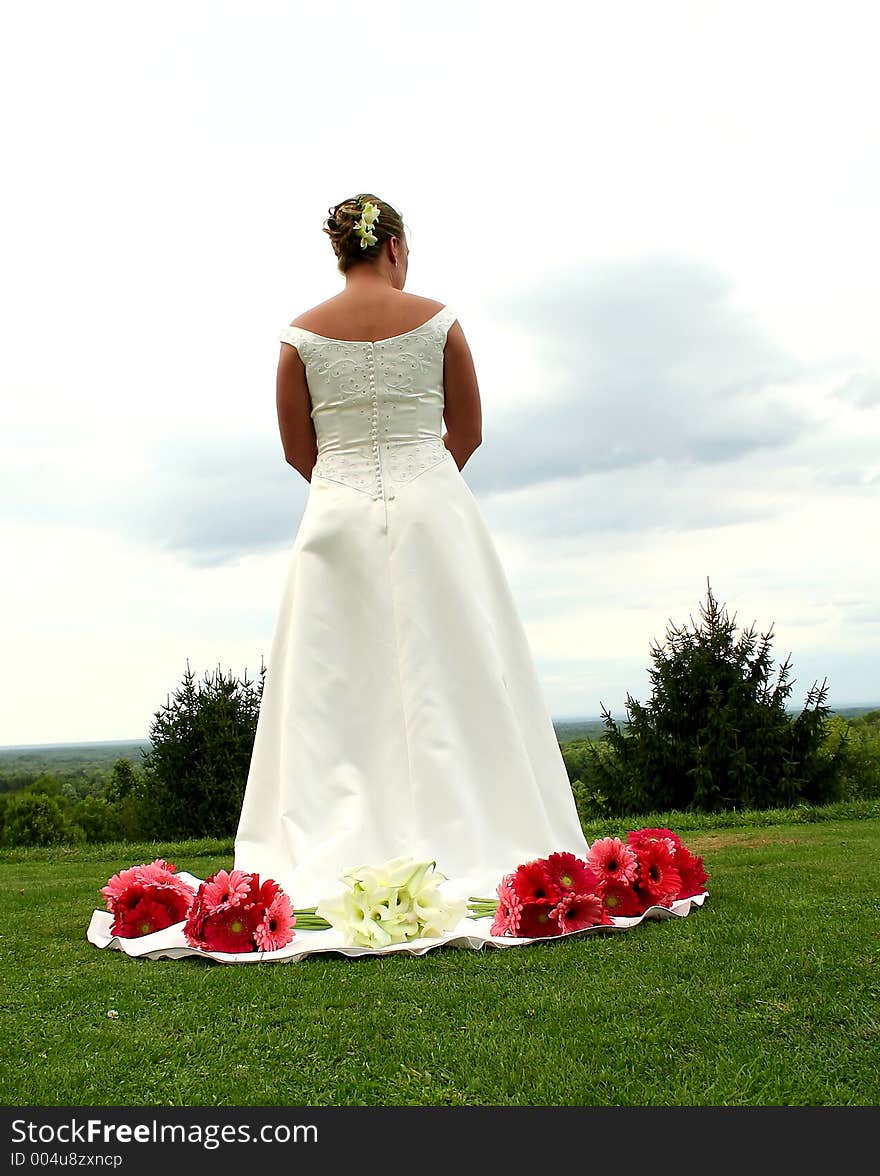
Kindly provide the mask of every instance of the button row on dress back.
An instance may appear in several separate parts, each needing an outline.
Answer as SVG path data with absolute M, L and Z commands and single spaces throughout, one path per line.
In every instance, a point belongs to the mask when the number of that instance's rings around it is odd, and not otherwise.
M 375 367 L 374 346 L 373 342 L 367 341 L 367 349 L 369 384 L 372 408 L 371 425 L 371 435 L 374 454 L 378 492 L 374 496 L 374 500 L 382 496 L 384 513 L 384 528 L 387 533 L 388 527 L 388 498 L 394 495 L 386 496 L 383 482 L 381 458 L 378 437 L 378 397 L 375 382 Z

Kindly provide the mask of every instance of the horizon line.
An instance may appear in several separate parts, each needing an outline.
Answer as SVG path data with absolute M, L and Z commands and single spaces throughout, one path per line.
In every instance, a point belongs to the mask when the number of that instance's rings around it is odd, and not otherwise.
M 144 744 L 150 742 L 149 737 L 142 737 L 103 739 L 0 745 L 0 752 L 5 751 L 71 747 L 86 747 L 117 744 Z M 551 716 L 552 722 L 605 722 L 602 715 L 567 714 Z M 841 703 L 831 709 L 832 714 L 844 709 L 860 708 L 866 710 L 880 709 L 880 702 L 855 702 Z M 791 713 L 797 713 L 799 708 L 785 708 Z

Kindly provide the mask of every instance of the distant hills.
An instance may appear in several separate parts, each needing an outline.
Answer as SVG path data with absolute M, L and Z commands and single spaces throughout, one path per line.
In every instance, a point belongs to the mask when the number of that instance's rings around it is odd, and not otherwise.
M 552 719 L 559 742 L 564 743 L 575 740 L 598 739 L 604 733 L 605 725 L 601 717 L 595 718 L 579 718 Z M 879 703 L 866 705 L 830 708 L 830 713 L 846 719 L 852 719 L 870 711 L 878 709 Z M 625 710 L 621 713 L 612 710 L 613 716 L 621 727 L 625 726 L 626 715 Z M 802 711 L 802 707 L 787 708 L 789 714 L 795 716 Z
M 149 739 L 132 739 L 85 742 L 12 745 L 0 746 L 0 766 L 21 768 L 38 765 L 45 770 L 75 767 L 85 762 L 93 765 L 105 761 L 111 763 L 121 756 L 139 764 L 150 745 Z M 563 743 L 575 740 L 599 738 L 605 730 L 602 717 L 586 717 L 553 718 L 553 724 L 558 740 Z M 849 719 L 880 707 L 880 703 L 869 705 L 831 708 L 831 713 Z M 621 713 L 611 712 L 622 727 L 626 718 L 625 710 Z M 796 716 L 802 708 L 789 708 L 789 713 Z

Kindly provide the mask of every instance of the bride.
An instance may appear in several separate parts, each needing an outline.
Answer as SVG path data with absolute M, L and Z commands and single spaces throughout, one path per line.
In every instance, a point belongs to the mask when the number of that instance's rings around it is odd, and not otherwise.
M 409 251 L 401 213 L 376 195 L 364 192 L 331 208 L 324 225 L 346 285 L 340 293 L 299 315 L 282 330 L 277 377 L 277 411 L 284 457 L 309 483 L 306 503 L 292 549 L 271 643 L 255 741 L 235 842 L 235 868 L 274 878 L 297 909 L 339 892 L 342 870 L 404 856 L 436 862 L 450 897 L 493 896 L 502 877 L 523 862 L 555 852 L 588 854 L 566 769 L 512 592 L 487 525 L 462 471 L 483 438 L 480 396 L 471 351 L 454 309 L 445 302 L 405 292 Z
M 282 328 L 276 397 L 284 458 L 309 482 L 305 506 L 293 541 L 268 655 L 254 743 L 234 844 L 234 865 L 203 880 L 158 860 L 113 876 L 102 890 L 110 913 L 94 910 L 88 940 L 149 958 L 203 954 L 224 962 L 287 961 L 325 950 L 352 956 L 398 950 L 420 955 L 445 942 L 472 948 L 529 944 L 537 937 L 614 922 L 598 894 L 565 765 L 510 586 L 482 513 L 462 471 L 482 440 L 482 410 L 472 355 L 455 310 L 446 302 L 404 293 L 409 251 L 401 215 L 389 202 L 364 192 L 333 207 L 325 224 L 346 288 Z
M 150 958 L 204 954 L 222 962 L 290 961 L 325 950 L 351 956 L 399 951 L 420 955 L 444 943 L 473 948 L 525 945 L 549 934 L 632 926 L 644 917 L 684 916 L 706 899 L 704 868 L 669 830 L 649 829 L 587 845 L 523 625 L 495 545 L 462 470 L 482 439 L 482 413 L 471 351 L 451 305 L 404 292 L 409 249 L 399 211 L 373 194 L 360 194 L 333 207 L 325 224 L 346 289 L 284 326 L 277 378 L 278 419 L 285 458 L 310 484 L 281 591 L 234 848 L 234 866 L 203 881 L 160 860 L 114 875 L 102 890 L 110 912 L 94 910 L 88 940 Z

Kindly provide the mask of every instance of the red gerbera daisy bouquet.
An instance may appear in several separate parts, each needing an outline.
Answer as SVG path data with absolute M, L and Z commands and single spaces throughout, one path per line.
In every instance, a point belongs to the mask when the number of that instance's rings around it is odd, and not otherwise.
M 497 888 L 497 899 L 473 898 L 467 904 L 473 918 L 494 916 L 490 934 L 533 938 L 561 934 L 593 926 L 613 924 L 614 916 L 641 916 L 652 906 L 670 907 L 674 901 L 703 894 L 708 879 L 701 857 L 695 857 L 671 830 L 647 828 L 628 832 L 626 842 L 608 836 L 592 843 L 586 862 L 569 853 L 558 853 L 522 864 L 502 879 Z
M 113 875 L 101 889 L 107 908 L 114 916 L 110 930 L 113 935 L 123 938 L 138 938 L 183 922 L 183 933 L 189 945 L 206 951 L 239 952 L 270 951 L 283 947 L 294 937 L 293 925 L 298 922 L 302 928 L 325 929 L 331 924 L 315 915 L 315 908 L 294 910 L 286 893 L 272 878 L 260 882 L 259 875 L 237 870 L 218 870 L 196 888 L 175 873 L 175 865 L 157 857 L 152 863 L 133 866 Z
M 185 919 L 195 895 L 193 887 L 175 874 L 175 866 L 158 857 L 152 862 L 131 867 L 113 875 L 101 890 L 107 908 L 114 916 L 110 933 L 121 938 L 135 938 L 161 930 Z
M 276 950 L 289 943 L 295 934 L 293 927 L 297 919 L 289 898 L 277 882 L 269 878 L 261 883 L 258 874 L 235 869 L 228 871 L 221 869 L 202 882 L 195 896 L 183 930 L 187 943 L 202 950 L 232 953 Z
M 669 906 L 675 901 L 704 893 L 708 878 L 702 857 L 693 855 L 674 832 L 665 828 L 644 828 L 627 833 L 627 845 L 635 855 L 638 865 L 637 875 L 632 887 L 642 903 L 640 913 L 652 905 Z
M 599 924 L 610 924 L 612 920 L 605 910 L 600 893 L 600 879 L 584 861 L 569 853 L 555 853 L 547 857 L 523 863 L 513 872 L 504 877 L 497 888 L 498 899 L 471 898 L 467 906 L 473 918 L 494 915 L 490 934 L 523 937 L 553 936 Z

